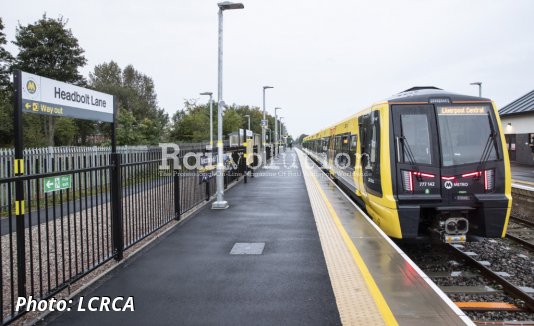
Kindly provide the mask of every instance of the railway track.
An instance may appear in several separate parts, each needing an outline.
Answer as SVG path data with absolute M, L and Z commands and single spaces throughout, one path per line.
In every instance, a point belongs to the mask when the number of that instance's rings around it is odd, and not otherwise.
M 513 216 L 510 216 L 510 221 L 511 225 L 508 226 L 506 237 L 507 238 L 523 246 L 534 253 L 534 222 L 521 218 Z
M 525 305 L 525 308 L 534 313 L 534 297 L 527 293 L 520 287 L 512 283 L 498 273 L 489 268 L 486 263 L 476 260 L 472 255 L 465 251 L 463 251 L 453 245 L 449 245 L 448 248 L 454 255 L 460 258 L 470 266 L 474 268 L 487 278 L 492 281 L 501 286 L 502 290 L 514 298 L 523 301 Z
M 404 244 L 403 249 L 418 265 L 442 290 L 461 309 L 477 324 L 501 324 L 506 321 L 520 321 L 524 325 L 534 325 L 534 298 L 515 282 L 525 281 L 514 277 L 510 269 L 507 274 L 501 271 L 502 266 L 495 262 L 482 261 L 488 256 L 481 251 L 476 254 L 477 249 L 462 245 L 433 245 L 427 244 L 422 249 L 420 245 L 414 246 Z M 499 241 L 493 240 L 489 244 L 502 247 L 509 245 L 508 240 Z M 518 255 L 511 248 L 510 255 Z M 496 270 L 491 269 L 494 265 Z

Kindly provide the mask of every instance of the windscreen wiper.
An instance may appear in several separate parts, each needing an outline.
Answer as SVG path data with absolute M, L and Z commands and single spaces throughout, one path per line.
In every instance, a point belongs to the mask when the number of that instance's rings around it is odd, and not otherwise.
M 497 135 L 494 130 L 491 121 L 490 115 L 489 114 L 487 115 L 490 128 L 490 133 L 487 140 L 483 151 L 478 165 L 477 167 L 477 171 L 481 172 L 480 174 L 479 172 L 479 177 L 481 176 L 483 170 L 484 171 L 485 170 L 485 166 L 490 157 L 493 148 L 496 147 L 496 137 Z
M 404 151 L 407 155 L 408 160 L 411 166 L 413 171 L 418 181 L 422 180 L 421 174 L 420 176 L 419 170 L 418 166 L 410 146 L 406 137 L 402 136 L 398 138 L 402 141 Z
M 478 165 L 476 170 L 480 172 L 484 171 L 485 170 L 485 166 L 490 157 L 492 150 L 495 146 L 496 139 L 496 134 L 492 131 L 489 135 L 487 140 L 483 151 Z M 481 173 L 478 175 L 480 176 Z

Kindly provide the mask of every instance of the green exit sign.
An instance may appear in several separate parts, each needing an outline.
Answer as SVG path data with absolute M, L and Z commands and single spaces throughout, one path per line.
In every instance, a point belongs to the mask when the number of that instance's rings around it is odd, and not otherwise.
M 65 176 L 50 177 L 44 178 L 44 192 L 47 193 L 71 188 L 72 183 L 72 179 L 70 175 L 63 175 Z

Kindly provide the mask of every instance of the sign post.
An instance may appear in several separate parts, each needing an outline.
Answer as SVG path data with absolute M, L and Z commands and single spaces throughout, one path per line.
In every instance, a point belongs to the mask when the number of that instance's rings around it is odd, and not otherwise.
M 25 214 L 24 209 L 24 189 L 23 180 L 18 179 L 15 183 L 15 211 L 16 225 L 17 263 L 18 297 L 26 297 L 26 276 L 25 245 L 25 234 L 24 230 L 25 226 L 24 218 Z M 14 137 L 15 152 L 14 165 L 13 163 L 15 177 L 24 175 L 23 142 L 22 104 L 21 71 L 14 71 L 14 78 Z
M 112 231 L 114 235 L 114 251 L 116 259 L 121 259 L 123 246 L 121 212 L 119 173 L 119 159 L 116 150 L 115 128 L 116 124 L 116 104 L 114 96 L 17 70 L 13 74 L 14 96 L 14 135 L 15 155 L 13 167 L 15 177 L 23 177 L 25 168 L 23 153 L 23 132 L 22 113 L 29 113 L 49 116 L 66 117 L 107 122 L 112 122 L 112 159 L 114 167 L 111 171 L 112 203 Z M 25 227 L 24 183 L 22 178 L 17 178 L 15 182 L 15 203 L 17 258 L 17 288 L 19 297 L 26 297 L 26 286 Z M 49 178 L 44 178 L 43 186 L 45 193 L 70 188 L 72 184 L 71 176 L 60 176 Z M 115 237 L 118 228 L 120 237 Z

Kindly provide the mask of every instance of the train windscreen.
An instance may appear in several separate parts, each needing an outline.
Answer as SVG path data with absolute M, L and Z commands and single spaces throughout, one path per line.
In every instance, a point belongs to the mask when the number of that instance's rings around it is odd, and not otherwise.
M 497 155 L 493 136 L 492 119 L 490 112 L 489 106 L 474 105 L 472 106 L 439 106 L 437 110 L 440 141 L 441 142 L 442 162 L 443 166 L 449 166 L 474 163 L 478 163 L 482 159 L 484 148 L 490 145 L 491 151 L 486 160 L 493 160 L 497 159 Z

